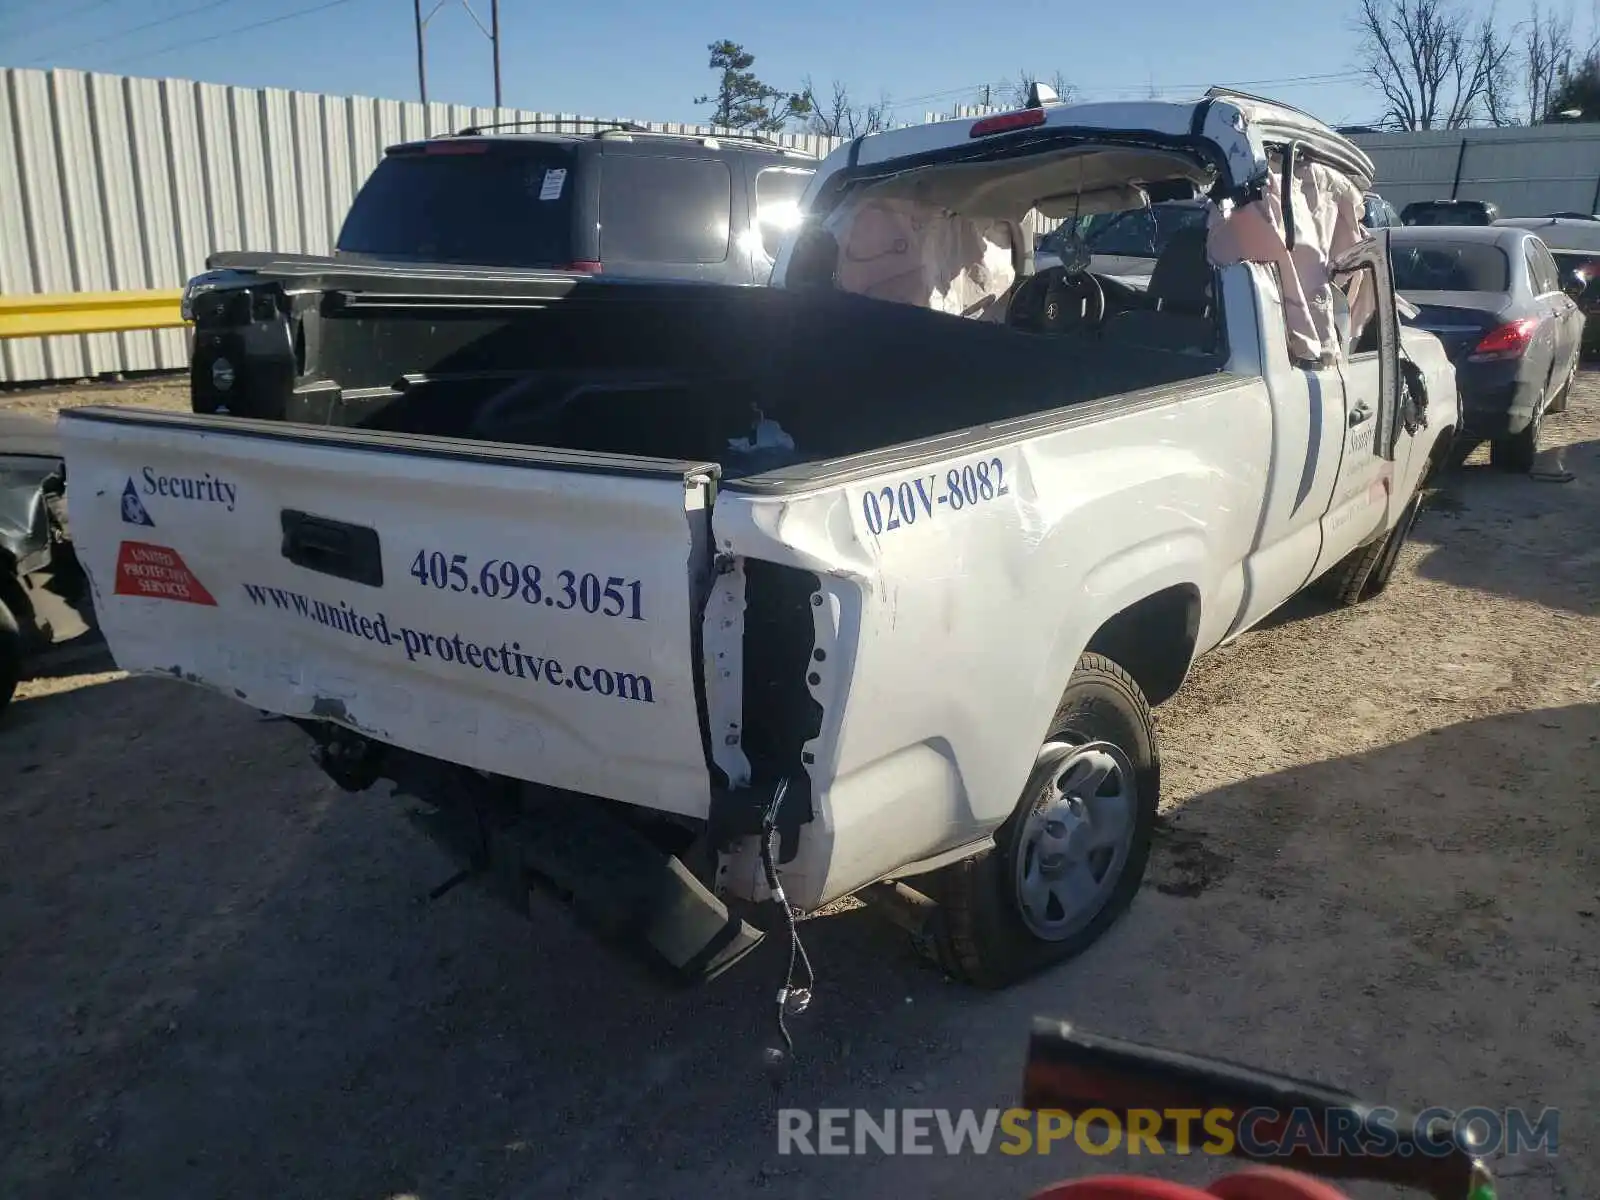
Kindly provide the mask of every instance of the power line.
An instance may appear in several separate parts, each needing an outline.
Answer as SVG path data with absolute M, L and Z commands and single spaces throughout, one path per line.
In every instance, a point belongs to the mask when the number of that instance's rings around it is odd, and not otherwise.
M 235 0 L 208 0 L 208 2 L 131 28 L 107 34 L 79 43 L 68 52 L 80 51 L 99 44 L 124 38 L 220 7 L 225 4 L 237 2 Z M 34 57 L 30 63 L 37 63 L 57 56 L 62 52 L 57 51 Z
M 56 28 L 75 17 L 101 7 L 108 5 L 113 0 L 90 0 L 90 2 L 55 14 L 55 19 L 30 31 L 25 31 L 18 36 L 24 37 L 35 36 L 41 33 L 49 31 Z
M 203 37 L 185 40 L 154 50 L 114 60 L 109 65 L 115 66 L 161 56 L 179 49 L 209 43 L 301 17 L 311 15 L 350 3 L 352 0 L 329 0 L 327 2 Z

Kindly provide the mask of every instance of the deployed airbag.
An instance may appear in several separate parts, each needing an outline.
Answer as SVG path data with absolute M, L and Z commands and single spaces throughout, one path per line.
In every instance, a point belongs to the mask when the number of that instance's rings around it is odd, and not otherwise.
M 1006 222 L 968 217 L 910 199 L 875 197 L 835 213 L 825 225 L 841 246 L 835 281 L 841 291 L 962 316 L 983 317 L 1016 279 L 1011 226 Z
M 1280 278 L 1289 350 L 1294 359 L 1316 361 L 1341 353 L 1329 263 L 1355 245 L 1371 236 L 1362 224 L 1363 192 L 1346 175 L 1316 162 L 1297 163 L 1290 192 L 1296 245 L 1288 249 L 1282 199 L 1282 160 L 1274 158 L 1272 179 L 1259 200 L 1213 212 L 1209 223 L 1208 256 L 1219 267 L 1246 261 L 1276 266 Z M 1358 276 L 1347 293 L 1351 329 L 1360 330 L 1373 313 L 1373 296 L 1364 276 Z

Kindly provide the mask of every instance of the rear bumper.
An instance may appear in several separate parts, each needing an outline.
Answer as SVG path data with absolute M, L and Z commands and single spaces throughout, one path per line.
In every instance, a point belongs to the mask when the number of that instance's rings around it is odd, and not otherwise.
M 329 772 L 342 787 L 360 785 L 379 772 L 395 784 L 397 793 L 417 797 L 426 808 L 411 813 L 413 822 L 463 868 L 457 879 L 475 878 L 489 893 L 527 915 L 532 889 L 562 900 L 591 933 L 673 982 L 686 984 L 712 979 L 756 949 L 764 934 L 739 917 L 699 881 L 679 857 L 664 852 L 600 800 L 506 780 L 491 784 L 475 772 L 370 742 L 363 748 L 375 756 L 365 772 L 354 778 L 342 778 L 337 768 Z M 329 748 L 325 743 L 320 754 L 326 765 Z
M 1541 397 L 1541 383 L 1529 375 L 1527 363 L 1519 361 L 1499 363 L 1460 363 L 1457 367 L 1457 382 L 1462 404 L 1462 432 L 1468 436 L 1487 439 L 1517 434 L 1529 427 Z

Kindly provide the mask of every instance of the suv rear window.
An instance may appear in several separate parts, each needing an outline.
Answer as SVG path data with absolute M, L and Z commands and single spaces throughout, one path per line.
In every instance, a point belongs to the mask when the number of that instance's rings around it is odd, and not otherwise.
M 1469 203 L 1439 203 L 1419 202 L 1407 206 L 1402 214 L 1403 224 L 1415 226 L 1463 225 L 1482 226 L 1491 224 L 1496 214 L 1486 205 Z
M 602 158 L 600 198 L 600 254 L 603 262 L 641 262 L 671 264 L 711 264 L 725 261 L 729 250 L 732 195 L 731 173 L 726 162 L 716 158 L 683 158 L 634 154 L 607 154 Z
M 338 251 L 406 260 L 516 267 L 556 266 L 571 261 L 572 154 L 563 147 L 546 144 L 467 152 L 463 146 L 450 153 L 409 151 L 385 157 L 358 194 L 339 234 Z

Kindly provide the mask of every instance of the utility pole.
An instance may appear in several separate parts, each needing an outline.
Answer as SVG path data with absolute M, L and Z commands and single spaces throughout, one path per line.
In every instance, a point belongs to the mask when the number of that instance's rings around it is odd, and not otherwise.
M 426 106 L 427 98 L 424 36 L 426 23 L 421 13 L 421 0 L 414 0 L 414 11 L 417 52 L 417 64 L 420 100 Z
M 421 103 L 427 104 L 425 33 L 427 26 L 445 5 L 458 2 L 478 28 L 490 41 L 492 49 L 494 105 L 497 109 L 502 106 L 502 86 L 500 44 L 499 0 L 491 0 L 491 26 L 486 29 L 467 0 L 438 0 L 425 16 L 422 10 L 422 0 L 414 0 L 414 17 L 416 36 L 419 92 Z
M 490 38 L 492 44 L 493 64 L 494 105 L 497 110 L 502 106 L 500 41 L 499 0 L 491 0 L 491 25 L 492 31 Z

